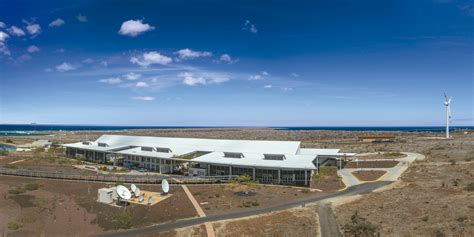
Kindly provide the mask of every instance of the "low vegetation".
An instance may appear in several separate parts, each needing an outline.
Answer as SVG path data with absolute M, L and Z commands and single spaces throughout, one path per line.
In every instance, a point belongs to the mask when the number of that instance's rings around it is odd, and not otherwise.
M 121 212 L 112 218 L 112 223 L 115 229 L 127 229 L 131 228 L 132 224 L 132 215 L 131 213 L 127 211 L 122 211 L 124 212 Z
M 241 207 L 245 207 L 247 208 L 252 207 L 259 206 L 259 203 L 256 201 L 246 201 L 242 203 Z
M 466 191 L 474 192 L 474 182 L 470 182 L 472 183 L 467 184 L 465 188 Z
M 6 164 L 5 163 L 4 168 L 13 169 L 18 169 L 18 167 L 14 164 Z
M 11 230 L 17 230 L 21 228 L 23 226 L 19 223 L 14 221 L 10 221 L 7 225 L 7 228 Z
M 343 229 L 347 236 L 376 236 L 377 228 L 375 225 L 369 222 L 364 218 L 360 216 L 358 212 L 356 211 L 351 217 L 351 221 L 350 223 L 343 226 Z
M 8 193 L 11 194 L 16 195 L 24 193 L 28 191 L 32 191 L 37 190 L 43 185 L 36 183 L 30 183 L 26 184 L 21 187 L 15 187 L 9 190 Z

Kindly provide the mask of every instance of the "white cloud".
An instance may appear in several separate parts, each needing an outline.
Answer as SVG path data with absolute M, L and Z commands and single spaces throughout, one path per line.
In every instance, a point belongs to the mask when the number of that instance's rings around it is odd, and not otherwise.
M 257 34 L 258 32 L 258 30 L 254 24 L 253 24 L 248 20 L 246 20 L 244 24 L 243 30 L 246 30 L 254 34 Z
M 270 89 L 274 86 L 272 85 L 265 85 L 264 88 L 266 89 Z
M 123 76 L 128 80 L 136 80 L 140 78 L 141 76 L 141 74 L 133 73 L 135 72 L 131 72 Z
M 33 45 L 32 45 L 28 47 L 27 50 L 29 53 L 34 53 L 40 51 L 40 50 L 37 46 Z
M 142 20 L 130 20 L 123 22 L 119 31 L 118 32 L 119 34 L 134 37 L 138 36 L 138 35 L 148 31 L 154 30 L 155 29 L 152 25 L 142 23 Z
M 0 53 L 2 53 L 4 55 L 10 55 L 10 52 L 6 44 L 6 41 L 9 36 L 8 34 L 2 31 L 0 31 Z
M 6 33 L 2 31 L 0 31 L 0 42 L 5 42 L 8 37 L 9 39 L 9 35 Z
M 294 78 L 301 76 L 299 74 L 295 73 L 294 73 L 289 74 L 293 77 L 296 77 Z
M 5 23 L 0 21 L 0 28 L 5 28 L 6 26 L 6 24 Z
M 203 51 L 194 51 L 188 48 L 184 48 L 186 49 L 182 49 L 174 53 L 177 54 L 179 59 L 184 59 L 182 60 L 191 59 L 202 57 L 207 57 L 212 56 L 212 54 L 211 52 Z
M 88 59 L 85 59 L 81 62 L 88 64 L 90 64 L 94 62 L 94 60 L 90 58 L 86 58 Z
M 236 62 L 236 60 L 233 60 L 229 54 L 222 54 L 219 59 L 221 61 L 226 63 L 231 64 Z
M 204 75 L 196 75 L 192 73 L 188 72 L 185 72 L 178 75 L 179 77 L 183 78 L 183 84 L 191 86 L 199 85 L 214 84 L 219 84 L 228 81 L 229 79 L 228 77 L 220 75 L 214 75 L 210 74 Z
M 63 62 L 63 63 L 57 66 L 56 65 L 56 70 L 60 72 L 64 72 L 74 70 L 77 68 L 72 65 L 66 62 Z
M 32 59 L 31 55 L 27 54 L 22 54 L 21 56 L 16 59 L 17 64 L 18 63 L 22 63 L 28 61 Z
M 65 22 L 65 21 L 60 18 L 59 18 L 55 20 L 50 23 L 49 22 L 49 27 L 58 27 L 66 23 Z
M 30 35 L 35 36 L 39 34 L 40 32 L 41 34 L 41 26 L 38 24 L 33 24 L 29 22 L 25 21 L 23 22 L 27 24 L 26 29 Z
M 134 85 L 138 88 L 145 88 L 149 87 L 148 83 L 144 82 L 138 82 Z
M 264 78 L 262 76 L 257 74 L 258 75 L 253 75 L 249 76 L 249 78 L 247 79 L 252 80 L 260 80 Z
M 145 52 L 142 56 L 134 57 L 133 56 L 130 60 L 131 63 L 140 65 L 141 66 L 146 67 L 151 65 L 154 64 L 166 65 L 172 62 L 172 59 L 155 51 Z
M 65 52 L 65 49 L 63 48 L 58 48 L 60 49 L 56 49 L 55 52 L 57 52 L 61 53 Z
M 105 79 L 102 79 L 98 81 L 102 83 L 113 84 L 118 84 L 122 82 L 123 81 L 119 78 L 109 78 Z
M 76 18 L 78 21 L 83 22 L 87 22 L 88 21 L 87 17 L 83 15 L 81 13 L 77 15 Z
M 131 99 L 136 100 L 148 101 L 152 101 L 156 99 L 154 97 L 146 96 L 138 96 L 136 97 L 131 97 Z
M 289 87 L 282 87 L 282 89 L 281 87 L 282 91 L 287 92 L 289 92 L 293 90 L 293 88 Z
M 249 78 L 247 79 L 252 80 L 261 80 L 265 78 L 263 77 L 265 77 L 269 75 L 270 75 L 267 71 L 263 71 L 258 74 L 249 76 Z
M 10 26 L 12 27 L 8 28 L 8 32 L 12 35 L 20 37 L 20 36 L 24 36 L 25 34 L 25 33 L 22 29 L 15 26 Z
M 100 65 L 104 67 L 108 67 L 108 62 L 104 60 L 100 62 Z
M 47 72 L 51 72 L 54 71 L 50 68 L 47 68 L 43 71 Z

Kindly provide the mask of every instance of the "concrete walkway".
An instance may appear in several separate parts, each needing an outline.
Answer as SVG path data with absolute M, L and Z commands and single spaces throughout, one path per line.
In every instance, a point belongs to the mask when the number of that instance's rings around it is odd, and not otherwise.
M 190 191 L 185 184 L 182 187 L 189 199 L 193 205 L 197 212 L 199 217 L 206 217 L 206 215 L 202 209 L 199 204 Z M 215 237 L 215 233 L 212 225 L 210 222 L 206 222 L 203 224 L 205 224 L 207 235 L 209 237 Z
M 366 182 L 358 180 L 351 172 L 358 171 L 371 171 L 369 170 L 375 171 L 379 170 L 380 171 L 384 171 L 388 172 L 376 181 L 396 181 L 408 168 L 410 164 L 416 160 L 421 160 L 426 159 L 424 155 L 418 153 L 402 152 L 407 157 L 396 159 L 380 159 L 385 161 L 390 160 L 398 161 L 399 162 L 395 167 L 387 168 L 345 168 L 338 171 L 338 175 L 341 176 L 342 180 L 347 187 L 364 183 Z M 369 160 L 372 161 L 378 161 L 376 160 Z

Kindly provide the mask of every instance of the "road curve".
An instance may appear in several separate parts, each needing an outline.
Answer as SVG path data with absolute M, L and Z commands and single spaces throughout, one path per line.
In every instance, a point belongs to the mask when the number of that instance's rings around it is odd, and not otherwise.
M 102 237 L 106 237 L 111 236 L 116 237 L 138 235 L 164 231 L 196 225 L 205 223 L 206 222 L 213 222 L 259 215 L 292 208 L 336 197 L 361 194 L 367 193 L 386 185 L 393 183 L 388 181 L 377 181 L 379 182 L 368 183 L 352 186 L 342 191 L 322 196 L 312 197 L 293 201 L 269 207 L 233 212 L 210 216 L 186 219 L 182 219 L 174 222 L 165 223 L 118 232 L 109 232 L 95 236 Z

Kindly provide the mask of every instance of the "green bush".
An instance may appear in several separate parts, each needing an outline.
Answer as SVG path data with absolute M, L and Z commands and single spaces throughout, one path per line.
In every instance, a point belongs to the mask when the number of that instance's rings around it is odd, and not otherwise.
M 254 206 L 259 206 L 259 203 L 256 201 L 245 201 L 247 202 L 243 202 L 242 205 L 244 207 L 248 207 L 246 208 Z
M 377 227 L 373 224 L 369 222 L 364 218 L 360 216 L 359 215 L 357 211 L 351 216 L 351 223 L 344 225 L 343 228 L 345 232 L 355 236 L 374 236 L 376 235 Z
M 131 228 L 132 224 L 132 215 L 130 212 L 125 211 L 121 212 L 112 218 L 112 223 L 115 229 L 127 229 Z
M 15 230 L 17 230 L 22 227 L 22 225 L 16 222 L 12 221 L 7 224 L 8 229 Z
M 27 191 L 31 191 L 39 189 L 41 186 L 40 184 L 34 183 L 29 183 L 25 185 L 24 188 Z
M 18 167 L 14 164 L 6 164 L 5 163 L 4 168 L 14 169 L 18 169 Z
M 474 192 L 474 182 L 470 182 L 472 183 L 467 184 L 465 188 L 466 191 Z
M 3 156 L 7 156 L 9 154 L 7 150 L 0 150 L 0 155 Z
M 25 192 L 25 190 L 19 187 L 16 187 L 11 189 L 7 192 L 10 194 L 11 194 L 15 195 L 20 194 Z

